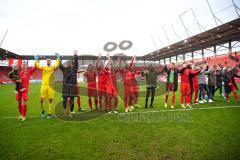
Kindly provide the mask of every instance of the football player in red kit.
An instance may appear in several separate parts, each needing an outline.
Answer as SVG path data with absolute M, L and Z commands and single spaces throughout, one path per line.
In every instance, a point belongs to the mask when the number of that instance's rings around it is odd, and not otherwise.
M 106 78 L 105 73 L 103 65 L 100 60 L 100 56 L 99 55 L 96 65 L 98 80 L 98 88 L 97 86 L 98 98 L 99 109 L 101 112 L 103 108 L 102 105 L 103 107 L 102 100 L 104 96 L 105 99 L 105 106 L 107 106 L 107 102 L 106 87 L 106 80 L 105 82 Z M 107 109 L 106 107 L 105 109 Z
M 178 87 L 178 76 L 179 70 L 176 66 L 175 63 L 171 62 L 169 66 L 165 65 L 163 69 L 163 71 L 167 73 L 167 78 L 166 89 L 165 100 L 164 107 L 165 107 L 169 106 L 167 104 L 168 102 L 169 92 L 173 92 L 172 93 L 171 108 L 174 108 L 175 100 L 175 92 L 177 91 Z
M 230 66 L 228 67 L 227 67 L 226 71 L 225 75 L 226 74 L 224 77 L 224 81 L 225 79 L 224 83 L 226 83 L 224 88 L 225 88 L 226 97 L 226 101 L 229 102 L 229 95 L 232 91 L 236 102 L 239 102 L 239 100 L 237 92 L 238 88 L 235 81 L 235 77 L 238 78 L 240 78 L 240 75 L 237 74 L 239 66 L 238 68 L 238 66 L 233 68 Z
M 179 68 L 179 72 L 181 73 L 181 106 L 182 108 L 186 108 L 185 105 L 190 108 L 191 108 L 190 103 L 191 94 L 190 85 L 189 76 L 192 74 L 196 74 L 200 73 L 200 70 L 192 70 L 188 67 L 186 63 L 185 62 L 182 66 L 182 67 Z
M 88 101 L 90 109 L 91 112 L 92 110 L 92 97 L 94 98 L 95 106 L 96 111 L 98 109 L 97 107 L 98 103 L 97 96 L 96 79 L 97 75 L 92 65 L 89 65 L 86 72 L 85 71 L 84 75 L 87 79 L 87 83 L 88 97 Z
M 117 112 L 118 98 L 118 92 L 117 81 L 116 76 L 118 72 L 118 69 L 114 67 L 110 60 L 109 59 L 109 63 L 106 65 L 105 70 L 106 86 L 107 103 L 107 112 L 110 113 L 119 113 Z M 114 100 L 113 106 L 112 104 L 112 100 Z
M 197 74 L 193 74 L 189 77 L 191 77 L 192 85 L 191 96 L 191 100 L 193 95 L 194 95 L 193 104 L 195 105 L 199 104 L 197 103 L 197 99 L 199 91 L 198 78 Z M 196 65 L 194 64 L 192 64 L 192 67 L 191 67 L 193 71 L 196 71 Z
M 131 93 L 130 88 L 132 88 L 133 83 L 132 82 L 132 68 L 134 61 L 134 57 L 133 57 L 129 65 L 126 63 L 124 67 L 125 68 L 120 69 L 120 71 L 122 75 L 123 80 L 124 92 L 124 104 L 125 112 L 128 112 L 133 110 L 135 108 L 132 106 L 132 102 L 134 98 L 133 96 L 135 96 Z M 121 62 L 120 64 L 120 68 L 121 68 Z
M 32 74 L 35 70 L 36 69 L 35 65 L 33 68 L 29 69 L 26 62 L 25 61 L 22 65 L 21 69 L 19 73 L 19 75 L 22 81 L 22 88 L 24 88 L 24 90 L 22 91 L 18 90 L 18 93 L 16 95 L 16 99 L 18 102 L 18 107 L 20 115 L 21 116 L 17 119 L 24 121 L 26 120 L 27 106 L 28 97 L 29 81 Z
M 136 107 L 137 108 L 141 107 L 140 106 L 138 103 L 138 96 L 139 88 L 136 78 L 138 77 L 136 76 L 141 76 L 141 71 L 137 71 L 135 66 L 136 60 L 134 55 L 133 59 L 134 57 L 132 69 L 130 70 L 131 72 L 131 81 L 129 90 L 130 94 L 130 100 L 131 100 L 130 104 L 131 104 L 130 108 L 132 109 Z

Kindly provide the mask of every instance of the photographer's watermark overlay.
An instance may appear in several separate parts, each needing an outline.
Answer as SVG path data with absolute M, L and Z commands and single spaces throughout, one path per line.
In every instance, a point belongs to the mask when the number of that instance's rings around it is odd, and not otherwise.
M 154 111 L 136 112 L 126 113 L 122 113 L 118 115 L 119 120 L 127 122 L 190 122 L 192 119 L 192 112 L 189 108 L 189 110 L 168 110 Z
M 95 110 L 91 111 L 80 112 L 73 114 L 70 118 L 69 116 L 64 114 L 63 108 L 62 106 L 62 102 L 61 102 L 56 105 L 55 110 L 56 117 L 62 120 L 67 121 L 86 121 L 96 119 L 105 116 L 113 116 L 117 118 L 118 120 L 126 122 L 190 122 L 192 119 L 192 110 L 190 109 L 180 109 L 168 110 L 148 111 L 144 111 L 132 112 L 124 113 L 110 114 L 103 111 L 99 111 Z

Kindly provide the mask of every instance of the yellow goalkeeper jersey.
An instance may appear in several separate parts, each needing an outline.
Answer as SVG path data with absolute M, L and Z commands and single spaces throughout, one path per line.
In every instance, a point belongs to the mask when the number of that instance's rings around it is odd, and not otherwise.
M 56 64 L 52 66 L 40 66 L 40 62 L 38 61 L 36 61 L 36 67 L 41 70 L 42 70 L 42 84 L 46 85 L 53 84 L 54 84 L 54 72 L 60 64 L 60 60 L 59 57 L 56 61 Z

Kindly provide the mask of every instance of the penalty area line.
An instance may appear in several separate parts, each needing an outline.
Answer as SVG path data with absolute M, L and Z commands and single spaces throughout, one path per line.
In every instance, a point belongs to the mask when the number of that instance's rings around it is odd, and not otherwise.
M 186 111 L 201 110 L 217 109 L 235 108 L 240 108 L 240 106 L 224 106 L 222 107 L 204 107 L 200 108 L 182 109 L 178 109 L 164 110 L 152 111 L 148 111 L 130 112 L 126 113 L 124 112 L 116 114 L 115 115 L 128 114 L 144 113 L 150 113 L 163 112 L 167 112 L 182 111 Z M 4 117 L 0 118 L 1 119 L 15 119 L 19 117 L 13 116 L 11 117 Z M 29 118 L 41 118 L 41 116 L 26 116 Z M 109 114 L 105 113 L 107 114 L 103 114 L 104 116 L 107 115 L 113 115 L 115 114 Z M 54 114 L 53 117 L 56 117 Z

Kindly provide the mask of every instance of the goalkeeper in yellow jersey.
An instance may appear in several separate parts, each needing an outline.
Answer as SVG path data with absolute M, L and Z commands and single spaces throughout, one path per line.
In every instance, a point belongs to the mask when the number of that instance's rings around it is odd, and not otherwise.
M 56 71 L 60 64 L 60 55 L 57 53 L 55 54 L 57 58 L 56 60 L 56 64 L 54 65 L 51 64 L 51 59 L 47 59 L 46 61 L 47 65 L 45 66 L 41 66 L 39 61 L 39 57 L 40 56 L 36 55 L 34 57 L 36 61 L 36 67 L 41 70 L 42 70 L 42 83 L 40 93 L 40 100 L 42 112 L 42 117 L 45 117 L 44 102 L 45 98 L 48 98 L 49 102 L 48 118 L 51 118 L 53 109 L 54 88 L 54 72 Z

